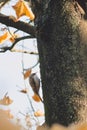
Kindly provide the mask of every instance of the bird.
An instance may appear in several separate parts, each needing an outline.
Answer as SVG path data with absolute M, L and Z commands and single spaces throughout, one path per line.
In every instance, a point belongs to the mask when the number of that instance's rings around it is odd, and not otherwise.
M 40 84 L 40 80 L 36 73 L 32 73 L 29 77 L 29 83 L 33 91 L 37 96 L 38 94 L 38 96 L 42 102 L 43 102 L 43 101 L 40 95 L 39 94 Z

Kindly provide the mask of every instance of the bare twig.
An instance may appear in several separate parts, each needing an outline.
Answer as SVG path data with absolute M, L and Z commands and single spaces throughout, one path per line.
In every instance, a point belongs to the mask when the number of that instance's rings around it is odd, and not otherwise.
M 21 40 L 32 38 L 34 37 L 32 36 L 23 36 L 25 37 L 16 38 L 14 43 L 9 47 L 8 46 L 0 48 L 2 50 L 0 52 L 7 52 L 5 51 L 10 50 Z
M 24 50 L 22 50 L 12 49 L 11 52 L 16 52 L 29 54 L 35 55 L 39 55 L 38 54 L 37 52 L 31 52 Z
M 30 99 L 29 95 L 27 93 L 27 98 L 31 106 L 33 112 L 35 112 L 34 108 Z M 23 75 L 24 73 L 24 65 L 23 56 L 23 52 L 22 55 L 22 63 Z M 26 89 L 26 84 L 24 79 L 24 84 Z M 23 49 L 23 43 L 22 45 L 22 51 Z
M 39 57 L 37 61 L 37 62 L 32 66 L 28 68 L 25 69 L 24 67 L 23 71 L 27 71 L 34 68 L 35 67 L 39 64 Z

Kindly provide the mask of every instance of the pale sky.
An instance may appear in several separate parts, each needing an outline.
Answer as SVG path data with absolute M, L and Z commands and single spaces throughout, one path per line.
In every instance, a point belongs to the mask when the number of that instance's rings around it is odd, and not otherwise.
M 43 111 L 43 107 L 42 103 L 35 103 L 32 99 L 33 92 L 32 91 L 31 87 L 29 85 L 28 79 L 27 79 L 24 81 L 22 71 L 23 73 L 22 68 L 22 55 L 21 53 L 17 53 L 8 51 L 5 53 L 0 53 L 0 98 L 1 98 L 6 94 L 4 93 L 8 92 L 8 97 L 9 95 L 14 102 L 12 103 L 13 104 L 5 107 L 4 108 L 6 109 L 11 108 L 14 113 L 17 113 L 19 110 L 25 113 L 29 106 L 28 107 L 29 103 L 29 102 L 27 98 L 26 94 L 21 93 L 17 90 L 20 90 L 24 88 L 25 88 L 24 82 L 26 82 L 25 83 L 27 88 L 29 88 L 29 92 L 30 98 L 33 103 L 34 106 L 36 110 L 41 108 Z M 35 56 L 30 55 L 26 54 L 28 55 L 24 56 L 25 60 L 24 65 L 25 63 L 26 68 L 30 67 L 36 63 L 37 59 L 37 57 Z M 33 72 L 38 72 L 37 74 L 39 77 L 39 65 L 37 66 L 33 69 Z M 2 109 L 2 104 L 1 107 Z M 29 109 L 31 109 L 30 107 Z
M 29 85 L 28 79 L 24 81 L 22 72 L 23 72 L 22 64 L 24 63 L 24 67 L 27 68 L 31 67 L 32 66 L 37 62 L 38 58 L 37 56 L 33 55 L 19 53 L 7 51 L 8 52 L 2 53 L 0 53 L 0 99 L 2 99 L 6 93 L 7 92 L 8 92 L 8 96 L 13 100 L 13 102 L 12 104 L 7 106 L 1 105 L 0 104 L 0 108 L 7 110 L 10 109 L 15 116 L 16 117 L 20 117 L 24 116 L 20 114 L 19 111 L 25 114 L 28 113 L 32 113 L 32 108 L 30 104 L 30 100 L 31 101 L 35 111 L 39 110 L 44 111 L 44 108 L 42 103 L 36 103 L 32 98 L 33 92 L 30 86 Z M 36 53 L 37 49 L 36 45 L 36 41 L 35 39 L 31 39 L 31 40 L 28 39 L 17 44 L 20 45 L 15 48 L 22 49 L 23 44 L 27 49 L 28 47 L 28 51 L 35 51 Z M 25 88 L 25 84 L 28 89 L 29 89 L 28 98 L 27 95 L 19 92 L 21 89 Z M 9 9 L 10 5 L 8 4 L 5 9 L 2 9 L 2 11 L 5 15 L 6 12 L 11 13 L 13 12 L 10 10 Z M 37 66 L 31 71 L 36 72 L 39 77 L 40 79 L 39 67 L 39 63 L 38 66 Z M 24 33 L 19 31 L 19 35 L 24 35 Z M 42 94 L 41 88 L 40 90 L 40 94 Z M 43 116 L 41 120 L 44 120 Z M 5 45 L 6 45 L 6 43 L 2 44 Z M 9 42 L 8 40 L 7 43 Z M 11 27 L 10 29 L 12 29 Z

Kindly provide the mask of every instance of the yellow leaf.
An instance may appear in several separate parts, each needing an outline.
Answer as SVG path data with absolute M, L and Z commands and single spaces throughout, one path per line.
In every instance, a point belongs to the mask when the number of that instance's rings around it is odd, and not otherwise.
M 34 116 L 39 117 L 40 116 L 44 116 L 44 113 L 41 111 L 39 110 L 35 112 L 34 115 Z
M 5 32 L 4 34 L 0 36 L 0 44 L 1 44 L 10 38 L 12 36 L 8 33 L 10 32 Z
M 39 97 L 35 92 L 34 95 L 32 97 L 34 101 L 38 102 L 42 101 L 41 100 Z
M 17 34 L 13 34 L 13 32 L 9 40 L 13 43 L 14 41 L 15 43 L 15 39 L 19 37 Z
M 25 16 L 24 15 L 29 17 L 31 19 L 29 20 L 34 20 L 35 17 L 32 11 L 31 10 L 23 0 L 19 0 L 16 4 L 17 5 L 12 6 L 16 13 L 17 17 L 18 20 L 21 16 Z
M 30 68 L 29 70 L 27 70 L 24 74 L 24 79 L 28 78 L 30 75 L 32 71 Z
M 19 91 L 22 93 L 26 93 L 24 94 L 28 93 L 28 89 L 26 88 Z
M 16 34 L 10 33 L 7 31 L 2 35 L 0 37 L 0 44 L 1 44 L 7 40 L 10 40 L 12 42 L 16 41 L 14 40 L 19 36 Z
M 5 95 L 3 98 L 3 99 L 0 100 L 0 104 L 3 105 L 10 105 L 13 101 L 13 100 L 9 98 L 10 97 Z

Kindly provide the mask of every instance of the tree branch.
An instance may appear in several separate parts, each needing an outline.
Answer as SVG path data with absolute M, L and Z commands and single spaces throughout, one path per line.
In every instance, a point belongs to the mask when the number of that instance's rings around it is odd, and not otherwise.
M 12 19 L 8 16 L 6 16 L 0 13 L 0 23 L 5 24 L 5 25 L 13 27 L 25 32 L 33 36 L 34 37 L 35 37 L 36 31 L 35 27 L 31 25 L 30 25 L 27 23 L 20 21 L 16 22 L 12 21 L 14 20 Z
M 24 50 L 22 50 L 12 49 L 11 52 L 16 52 L 29 54 L 34 55 L 38 55 L 38 53 L 36 52 L 31 52 Z
M 0 48 L 1 52 L 0 50 L 0 54 L 2 52 L 6 52 L 7 50 L 11 50 L 17 43 L 18 42 L 21 40 L 32 38 L 34 37 L 30 36 L 23 36 L 25 37 L 16 38 L 14 43 L 9 47 L 8 46 Z

